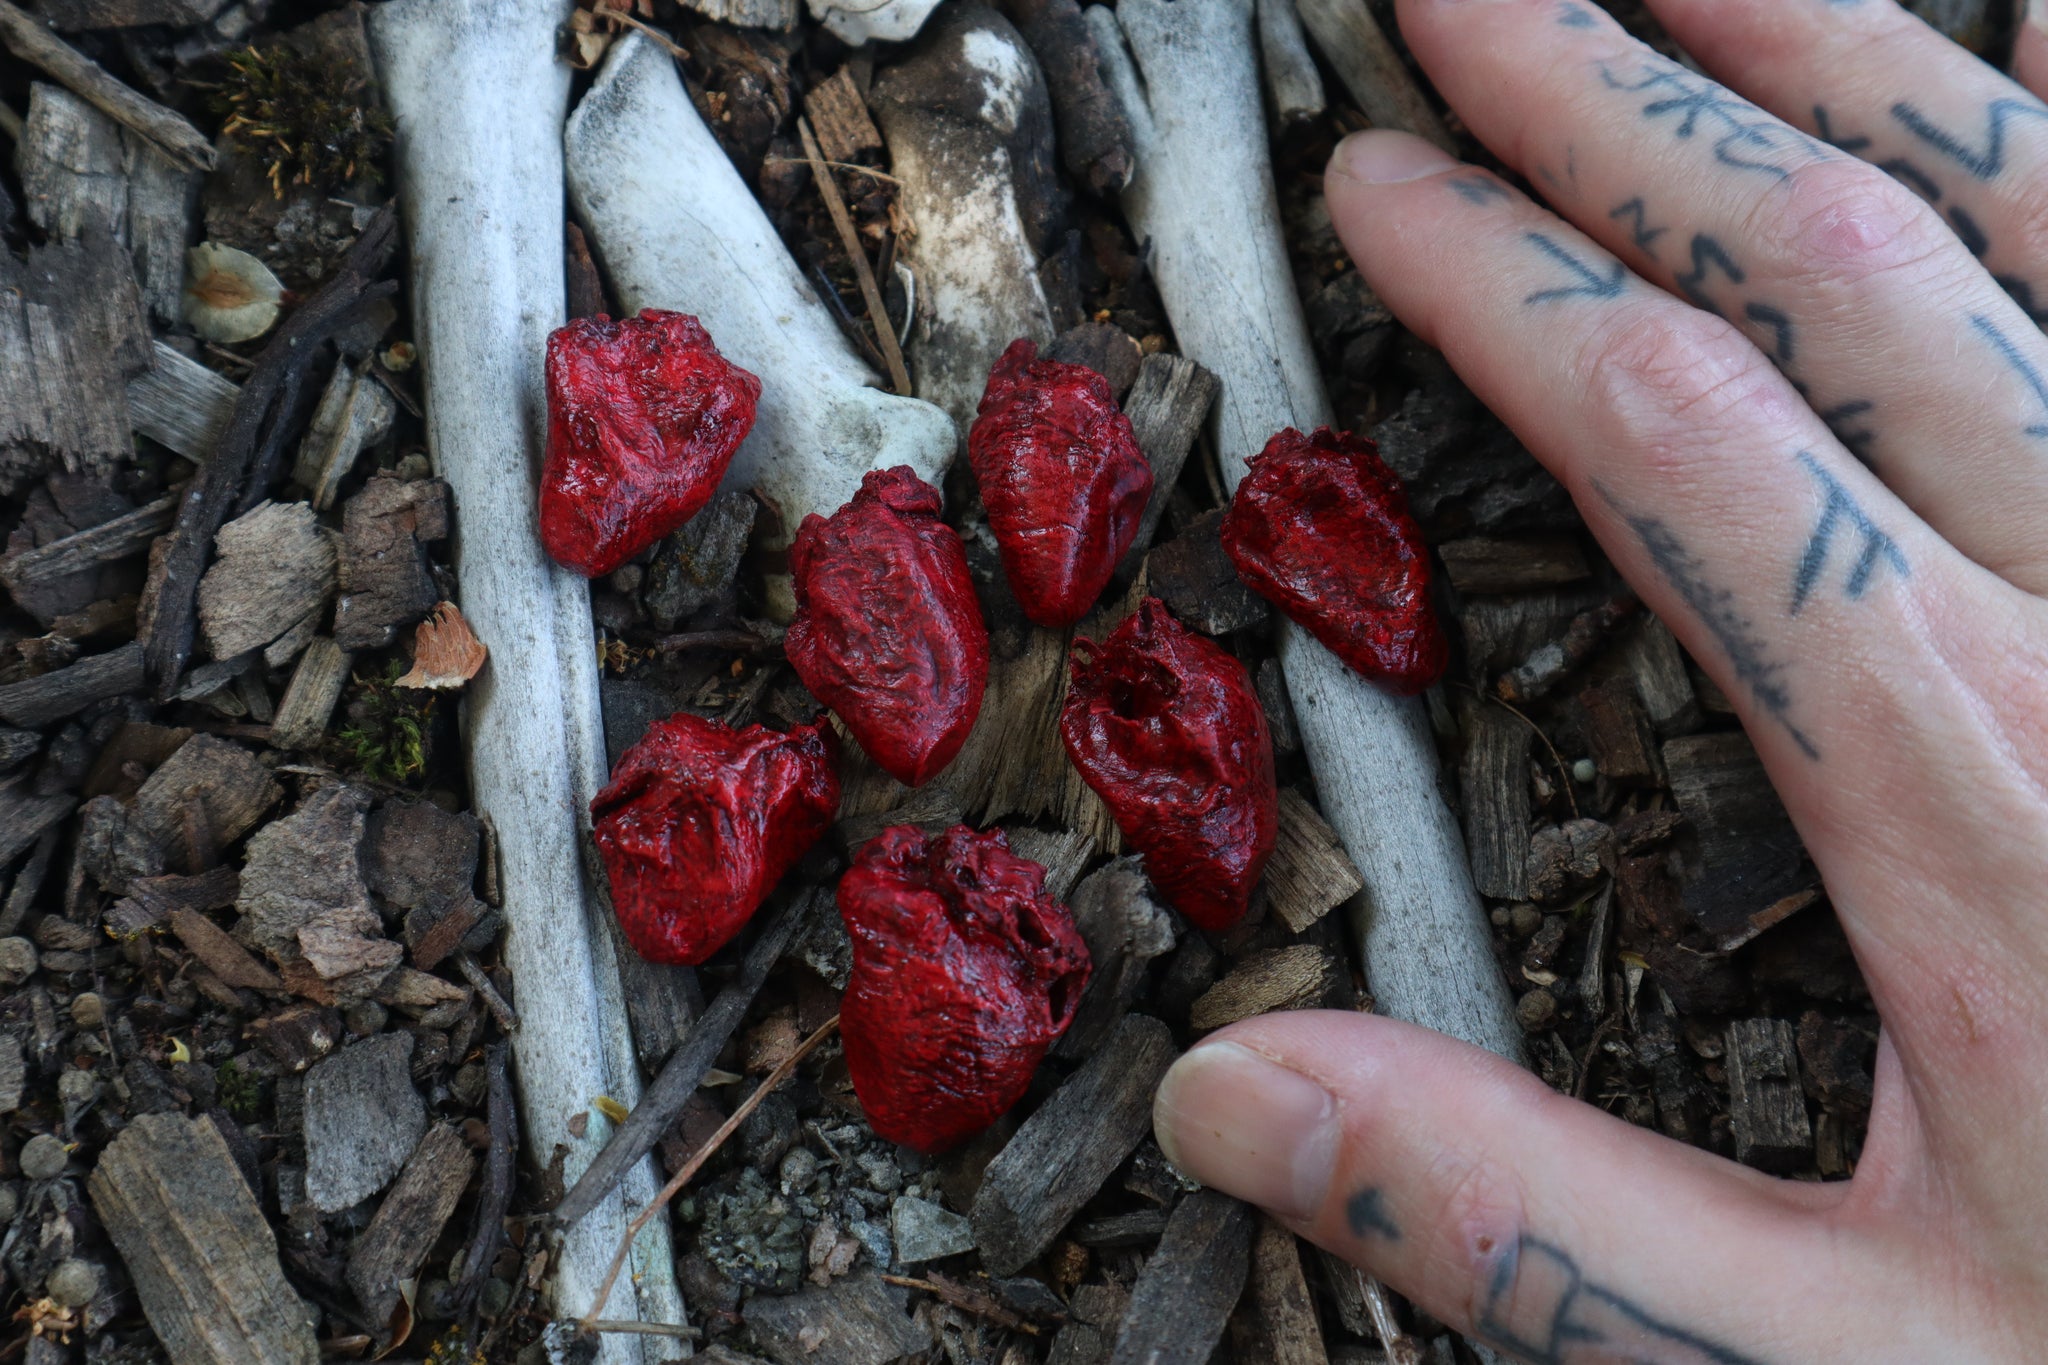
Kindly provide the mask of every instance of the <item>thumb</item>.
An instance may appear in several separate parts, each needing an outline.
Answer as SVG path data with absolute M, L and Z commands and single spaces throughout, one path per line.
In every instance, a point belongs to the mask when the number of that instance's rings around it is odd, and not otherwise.
M 1530 1074 L 1484 1051 L 1397 1021 L 1360 1014 L 1306 1012 L 1271 1015 L 1231 1027 L 1192 1049 L 1168 1072 L 1154 1106 L 1159 1142 L 1177 1166 L 1203 1183 L 1266 1208 L 1298 1232 L 1384 1280 L 1441 1321 L 1518 1355 L 1544 1362 L 1635 1360 L 1730 1365 L 1757 1359 L 1845 1359 L 1842 1323 L 1819 1323 L 1813 1307 L 1869 1276 L 1842 1263 L 1861 1253 L 1830 1216 L 1848 1187 L 1783 1183 L 1631 1126 L 1553 1092 Z

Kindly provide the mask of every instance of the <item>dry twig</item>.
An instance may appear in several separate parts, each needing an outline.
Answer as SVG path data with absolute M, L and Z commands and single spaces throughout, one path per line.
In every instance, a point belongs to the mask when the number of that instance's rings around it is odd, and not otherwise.
M 695 1175 L 758 1106 L 792 1074 L 799 1063 L 829 1038 L 839 1025 L 837 1013 L 802 1042 L 792 1054 L 774 1070 L 673 1176 L 652 1202 L 629 1225 L 610 1266 L 593 1300 L 591 1314 L 578 1323 L 581 1332 L 596 1331 L 599 1320 L 594 1316 L 606 1302 L 639 1232 Z
M 873 326 L 889 369 L 894 392 L 901 395 L 911 395 L 912 387 L 903 356 L 864 249 L 832 175 L 828 170 L 807 119 L 799 118 L 798 128 L 806 156 L 811 165 L 814 179 L 857 275 L 870 321 Z
M 150 140 L 179 162 L 205 171 L 213 168 L 216 156 L 209 140 L 184 117 L 134 91 L 53 34 L 43 23 L 8 0 L 0 0 L 0 43 L 121 124 Z

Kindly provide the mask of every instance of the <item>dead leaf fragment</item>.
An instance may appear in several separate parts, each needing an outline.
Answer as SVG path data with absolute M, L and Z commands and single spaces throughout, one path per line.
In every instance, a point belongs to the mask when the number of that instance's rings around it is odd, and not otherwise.
M 446 690 L 459 689 L 475 676 L 488 657 L 486 648 L 476 636 L 457 606 L 444 600 L 415 630 L 415 666 L 395 684 L 407 688 Z

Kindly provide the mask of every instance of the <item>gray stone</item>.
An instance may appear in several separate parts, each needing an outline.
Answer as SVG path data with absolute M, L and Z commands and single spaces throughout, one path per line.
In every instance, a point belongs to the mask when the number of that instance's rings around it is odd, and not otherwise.
M 717 494 L 697 515 L 663 541 L 643 581 L 643 602 L 657 629 L 666 632 L 714 600 L 732 582 L 753 526 L 758 504 L 745 492 L 729 490 Z
M 87 991 L 75 996 L 70 1008 L 74 1024 L 79 1028 L 90 1030 L 99 1028 L 105 1019 L 105 1007 L 103 997 L 94 992 Z
M 61 1306 L 68 1308 L 81 1308 L 90 1303 L 99 1291 L 102 1276 L 97 1266 L 83 1259 L 71 1258 L 59 1263 L 49 1274 L 46 1284 L 47 1296 Z
M 0 938 L 0 988 L 9 988 L 19 985 L 33 975 L 39 964 L 39 956 L 33 943 L 22 937 Z
M 23 1146 L 17 1162 L 23 1175 L 30 1180 L 48 1180 L 62 1174 L 68 1162 L 68 1155 L 62 1140 L 51 1134 L 37 1134 Z
M 26 1077 L 22 1046 L 19 1038 L 11 1034 L 0 1034 L 0 1114 L 9 1113 L 20 1107 Z
M 382 1189 L 395 1177 L 424 1134 L 427 1122 L 425 1106 L 409 1075 L 414 1037 L 398 1031 L 348 1047 L 314 1067 L 306 1077 L 304 1128 L 307 1157 L 307 1198 L 323 1213 L 341 1212 Z
M 938 1205 L 916 1197 L 904 1196 L 896 1199 L 891 1209 L 891 1226 L 897 1257 L 903 1264 L 916 1264 L 966 1252 L 975 1246 L 970 1220 Z

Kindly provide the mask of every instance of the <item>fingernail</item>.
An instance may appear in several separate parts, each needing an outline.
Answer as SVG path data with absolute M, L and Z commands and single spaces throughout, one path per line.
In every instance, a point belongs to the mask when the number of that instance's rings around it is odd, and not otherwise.
M 1237 1044 L 1226 1041 L 1202 1044 L 1181 1058 L 1168 1072 L 1155 1099 L 1154 1122 L 1159 1143 L 1174 1165 L 1201 1182 L 1289 1218 L 1306 1219 L 1320 1207 L 1334 1172 L 1341 1130 L 1336 1100 L 1318 1084 Z
M 1415 135 L 1389 130 L 1374 129 L 1351 134 L 1338 145 L 1332 156 L 1329 169 L 1334 173 L 1368 184 L 1394 183 L 1412 180 L 1449 169 L 1459 163 L 1433 144 Z

